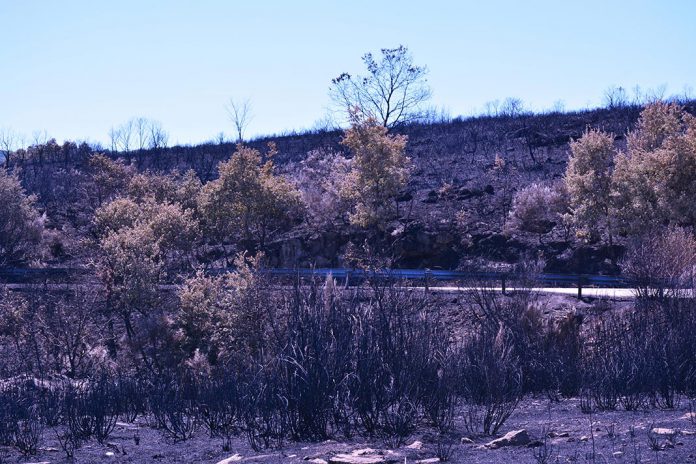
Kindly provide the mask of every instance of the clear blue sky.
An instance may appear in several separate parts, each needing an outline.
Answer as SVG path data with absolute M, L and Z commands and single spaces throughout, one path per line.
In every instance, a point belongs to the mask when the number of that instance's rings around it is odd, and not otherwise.
M 434 105 L 448 108 L 452 115 L 473 113 L 489 100 L 518 97 L 534 109 L 550 108 L 556 100 L 563 100 L 568 109 L 600 104 L 602 91 L 611 85 L 654 87 L 667 83 L 669 93 L 680 93 L 686 85 L 696 88 L 696 2 L 689 0 L 477 1 L 279 0 L 255 1 L 95 0 L 65 1 L 0 0 L 0 126 L 28 135 L 39 129 L 58 139 L 106 141 L 109 128 L 137 115 L 159 120 L 170 135 L 170 143 L 199 143 L 222 131 L 233 133 L 223 105 L 229 97 L 250 98 L 255 110 L 249 134 L 262 134 L 310 126 L 326 112 L 330 79 L 343 71 L 362 72 L 361 54 L 404 43 L 411 50 L 416 63 L 429 66 Z

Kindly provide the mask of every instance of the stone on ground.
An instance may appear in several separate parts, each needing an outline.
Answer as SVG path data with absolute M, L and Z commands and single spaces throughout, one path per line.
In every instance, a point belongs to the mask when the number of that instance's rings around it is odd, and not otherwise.
M 485 445 L 488 449 L 496 449 L 501 447 L 514 446 L 522 446 L 526 445 L 531 441 L 527 431 L 524 429 L 512 431 L 500 438 L 493 440 Z

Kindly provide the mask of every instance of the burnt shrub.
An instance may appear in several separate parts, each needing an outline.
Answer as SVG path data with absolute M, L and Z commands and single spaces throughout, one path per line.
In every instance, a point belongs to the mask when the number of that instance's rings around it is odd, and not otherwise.
M 584 385 L 593 400 L 594 406 L 599 409 L 615 409 L 619 404 L 628 410 L 634 410 L 648 404 L 666 408 L 675 408 L 680 395 L 687 393 L 693 388 L 693 380 L 696 369 L 696 340 L 693 301 L 688 299 L 655 301 L 636 310 L 606 317 L 594 324 L 588 336 L 588 343 L 583 354 Z
M 159 428 L 165 437 L 175 442 L 184 441 L 192 437 L 199 428 L 200 424 L 198 394 L 198 385 L 190 379 L 184 378 L 177 379 L 161 379 L 152 386 L 149 396 L 150 411 L 154 421 L 154 425 Z
M 495 435 L 516 408 L 523 395 L 522 371 L 512 345 L 508 329 L 502 324 L 497 332 L 486 329 L 470 338 L 463 349 L 462 370 L 462 394 L 467 403 L 468 428 L 472 431 L 482 432 L 486 434 Z
M 349 414 L 341 400 L 346 390 L 352 367 L 354 329 L 351 319 L 354 312 L 350 300 L 344 301 L 337 292 L 333 279 L 329 277 L 322 286 L 314 281 L 307 289 L 296 286 L 284 305 L 287 315 L 286 340 L 283 347 L 279 347 L 279 371 L 286 394 L 288 414 L 288 423 L 293 439 L 323 440 L 329 435 L 332 422 L 342 424 L 344 429 Z
M 211 378 L 203 381 L 198 396 L 198 409 L 201 421 L 210 434 L 211 438 L 223 438 L 223 451 L 229 451 L 231 447 L 231 438 L 241 433 L 243 406 L 240 385 L 233 373 L 228 372 L 218 378 Z

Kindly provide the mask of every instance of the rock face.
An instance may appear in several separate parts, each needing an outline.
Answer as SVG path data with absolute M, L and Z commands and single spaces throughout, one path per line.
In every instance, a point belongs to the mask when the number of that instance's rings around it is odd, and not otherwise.
M 512 431 L 507 433 L 507 434 L 500 438 L 493 440 L 484 446 L 490 449 L 495 449 L 508 446 L 522 446 L 527 445 L 531 441 L 527 431 L 524 429 L 520 429 L 522 430 Z

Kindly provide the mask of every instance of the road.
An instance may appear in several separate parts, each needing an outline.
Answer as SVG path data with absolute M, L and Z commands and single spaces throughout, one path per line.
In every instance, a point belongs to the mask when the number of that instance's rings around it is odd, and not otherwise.
M 59 284 L 22 284 L 13 283 L 9 284 L 0 284 L 0 286 L 12 291 L 64 291 L 82 287 L 99 287 L 102 285 L 93 283 L 87 284 L 77 284 L 73 283 Z M 631 299 L 635 298 L 635 294 L 632 289 L 622 288 L 590 288 L 584 287 L 582 290 L 582 297 L 617 299 Z M 406 286 L 401 288 L 411 291 L 428 291 L 434 293 L 462 293 L 478 291 L 488 291 L 503 292 L 502 287 L 472 287 L 450 286 Z M 578 287 L 543 287 L 541 288 L 533 288 L 533 291 L 539 293 L 578 296 Z M 160 289 L 166 291 L 174 291 L 180 286 L 174 285 L 160 285 Z M 516 289 L 509 287 L 505 289 L 507 293 L 516 291 Z M 525 291 L 529 291 L 529 288 L 519 289 Z M 285 286 L 281 288 L 292 288 L 289 286 Z

